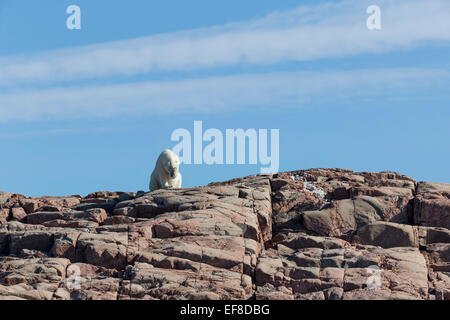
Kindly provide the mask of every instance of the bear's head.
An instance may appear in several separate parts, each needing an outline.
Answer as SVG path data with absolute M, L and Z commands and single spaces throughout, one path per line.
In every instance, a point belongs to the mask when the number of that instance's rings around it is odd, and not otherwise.
M 164 169 L 171 178 L 175 178 L 177 176 L 180 164 L 180 161 L 177 155 L 170 150 L 165 150 L 163 153 L 164 157 L 163 162 L 163 167 Z

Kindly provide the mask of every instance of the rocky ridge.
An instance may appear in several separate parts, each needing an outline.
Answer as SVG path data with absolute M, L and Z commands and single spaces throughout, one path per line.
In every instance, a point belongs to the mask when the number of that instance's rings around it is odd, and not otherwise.
M 441 300 L 450 299 L 450 184 L 419 182 L 395 172 L 359 173 L 342 169 L 312 169 L 268 175 L 255 175 L 201 187 L 172 190 L 158 190 L 150 193 L 96 192 L 85 197 L 77 196 L 31 198 L 16 194 L 0 192 L 0 299 L 248 299 L 312 299 L 316 300 L 401 299 Z

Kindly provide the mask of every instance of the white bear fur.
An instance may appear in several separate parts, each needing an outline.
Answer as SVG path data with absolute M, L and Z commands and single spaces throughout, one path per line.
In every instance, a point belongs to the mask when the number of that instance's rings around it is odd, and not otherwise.
M 166 148 L 159 156 L 155 167 L 151 175 L 149 187 L 151 191 L 162 189 L 181 188 L 182 181 L 182 177 L 179 171 L 180 160 L 176 154 L 170 150 Z

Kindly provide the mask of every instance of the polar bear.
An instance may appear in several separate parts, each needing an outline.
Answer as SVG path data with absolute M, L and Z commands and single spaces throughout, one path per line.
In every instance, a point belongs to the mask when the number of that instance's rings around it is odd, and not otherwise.
M 182 177 L 179 170 L 180 161 L 178 157 L 172 150 L 166 149 L 159 156 L 155 167 L 151 175 L 150 184 L 149 183 L 150 192 L 159 189 L 181 188 L 182 181 Z

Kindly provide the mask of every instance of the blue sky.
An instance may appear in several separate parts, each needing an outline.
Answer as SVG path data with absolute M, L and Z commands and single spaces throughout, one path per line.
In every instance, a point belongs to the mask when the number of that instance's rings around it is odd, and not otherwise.
M 450 182 L 449 158 L 450 118 L 450 2 L 446 0 L 297 1 L 285 0 L 211 1 L 189 0 L 152 1 L 134 0 L 125 5 L 123 1 L 0 0 L 0 190 L 35 196 L 48 195 L 85 194 L 98 190 L 134 191 L 147 189 L 151 171 L 160 152 L 175 145 L 169 138 L 176 128 L 193 129 L 193 120 L 202 120 L 204 129 L 267 128 L 280 129 L 279 171 L 321 167 L 340 167 L 360 171 L 394 170 L 420 180 Z M 260 172 L 260 165 L 182 165 L 183 186 L 194 186 Z M 366 8 L 373 4 L 380 5 L 382 30 L 369 31 L 366 27 Z M 81 8 L 82 30 L 66 29 L 66 8 L 73 3 Z

